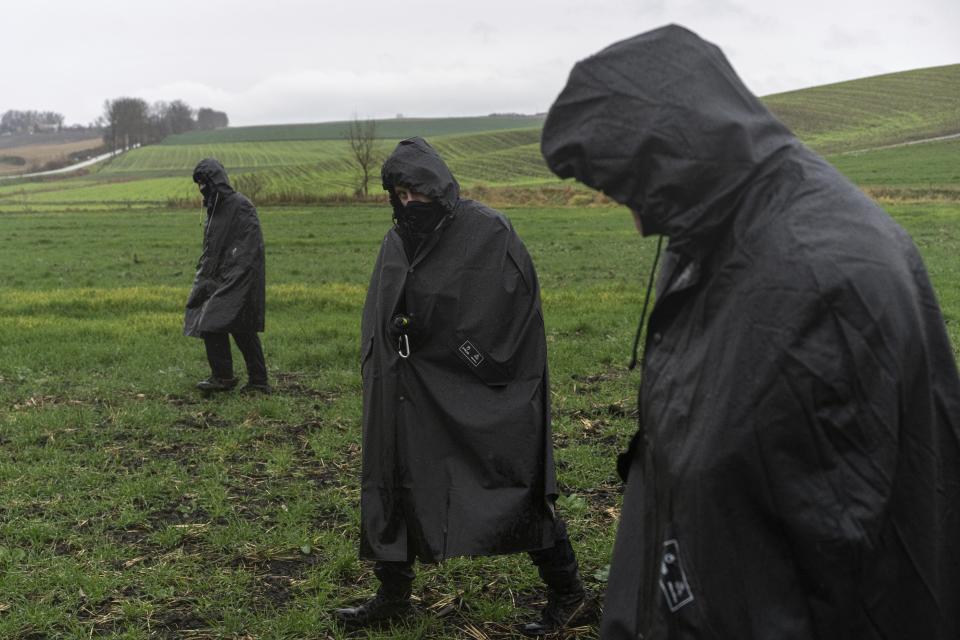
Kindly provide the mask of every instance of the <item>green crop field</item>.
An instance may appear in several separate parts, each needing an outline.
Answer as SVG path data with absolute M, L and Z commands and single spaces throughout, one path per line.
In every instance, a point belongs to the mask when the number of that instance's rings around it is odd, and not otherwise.
M 540 127 L 544 119 L 543 115 L 521 115 L 517 114 L 448 118 L 400 118 L 377 121 L 377 133 L 379 137 L 398 140 L 414 136 L 432 137 L 452 134 L 481 132 L 523 128 Z M 324 123 L 257 126 L 233 128 L 202 132 L 192 132 L 167 138 L 163 144 L 180 145 L 299 140 L 344 140 L 350 121 Z
M 130 152 L 84 176 L 0 185 L 0 371 L 0 638 L 243 638 L 276 639 L 349 637 L 332 623 L 331 608 L 359 602 L 377 587 L 369 565 L 358 563 L 360 408 L 358 341 L 360 308 L 379 244 L 392 219 L 386 203 L 330 204 L 350 197 L 356 183 L 343 140 L 307 125 L 244 132 L 273 138 L 228 139 L 243 129 L 214 132 Z M 637 236 L 628 213 L 586 190 L 552 179 L 538 156 L 539 123 L 488 130 L 430 128 L 428 135 L 469 193 L 495 203 L 573 203 L 585 206 L 506 206 L 537 265 L 542 286 L 550 363 L 560 510 L 567 520 L 589 589 L 602 595 L 621 498 L 613 460 L 633 431 L 637 374 L 625 368 L 656 241 Z M 960 356 L 960 183 L 957 140 L 874 149 L 915 137 L 960 132 L 960 126 L 938 129 L 928 123 L 948 120 L 956 104 L 940 103 L 935 85 L 957 83 L 954 66 L 862 81 L 858 105 L 875 105 L 852 118 L 816 118 L 820 107 L 851 92 L 846 84 L 770 97 L 782 115 L 815 147 L 834 151 L 828 159 L 882 204 L 913 235 L 940 299 L 956 358 Z M 263 340 L 275 395 L 201 398 L 192 385 L 207 374 L 202 342 L 181 336 L 182 314 L 201 240 L 201 210 L 189 173 L 196 161 L 211 154 L 225 161 L 239 188 L 257 201 L 267 245 L 267 328 Z M 418 568 L 415 617 L 359 638 L 509 639 L 544 596 L 535 571 L 523 555 L 459 560 Z M 916 94 L 914 112 L 905 98 L 875 93 L 909 80 Z M 400 136 L 427 131 L 428 121 L 381 142 L 389 150 Z M 900 120 L 901 128 L 866 127 L 863 121 Z M 586 625 L 573 636 L 596 639 L 596 625 Z
M 960 164 L 957 160 L 960 156 L 960 139 L 955 139 L 919 144 L 913 144 L 875 150 L 830 156 L 832 163 L 852 180 L 873 194 L 882 197 L 886 196 L 915 198 L 919 197 L 960 200 Z
M 11 275 L 0 289 L 0 564 L 0 637 L 254 637 L 258 638 L 345 637 L 331 624 L 330 608 L 357 601 L 376 588 L 369 566 L 356 563 L 360 426 L 357 350 L 359 316 L 370 268 L 391 214 L 385 206 L 262 210 L 268 252 L 268 321 L 264 340 L 275 396 L 199 398 L 191 385 L 206 374 L 201 343 L 180 335 L 180 323 L 201 233 L 197 214 L 173 210 L 6 214 L 0 220 L 0 269 Z M 633 397 L 638 378 L 625 368 L 654 242 L 638 238 L 624 209 L 604 206 L 596 209 L 509 209 L 540 270 L 549 345 L 561 505 L 591 591 L 601 593 L 620 500 L 613 461 L 633 430 Z M 370 635 L 375 638 L 475 638 L 473 627 L 491 638 L 506 638 L 542 596 L 534 570 L 522 555 L 422 566 L 415 587 L 419 614 L 408 623 Z M 955 202 L 897 204 L 889 209 L 913 235 L 923 253 L 945 311 L 955 350 L 960 349 L 960 263 L 960 207 Z M 595 628 L 586 627 L 580 637 L 595 637 Z
M 800 138 L 822 153 L 834 153 L 960 133 L 960 64 L 883 75 L 767 96 L 764 101 Z
M 171 136 L 162 144 L 132 150 L 82 177 L 29 182 L 0 183 L 0 212 L 32 211 L 38 208 L 67 211 L 152 208 L 194 208 L 198 197 L 188 177 L 192 168 L 203 157 L 216 157 L 223 162 L 241 190 L 262 205 L 321 204 L 352 198 L 358 185 L 359 172 L 351 160 L 348 143 L 342 137 L 347 122 L 236 128 Z M 824 153 L 857 182 L 881 198 L 916 197 L 918 190 L 956 197 L 950 142 L 874 151 L 870 149 L 909 141 L 960 133 L 960 64 L 874 77 L 769 96 L 765 102 L 810 146 Z M 378 155 L 383 158 L 401 138 L 413 135 L 427 136 L 444 156 L 468 194 L 483 197 L 497 204 L 565 203 L 572 204 L 600 201 L 579 187 L 561 184 L 547 169 L 539 153 L 539 135 L 543 116 L 489 116 L 470 118 L 402 119 L 378 121 Z M 885 166 L 899 167 L 901 162 L 914 168 L 893 183 Z M 371 193 L 381 194 L 375 174 Z
M 192 156 L 185 150 L 198 147 L 155 146 L 132 152 L 91 175 L 64 180 L 0 184 L 0 212 L 47 210 L 73 211 L 80 210 L 138 209 L 159 207 L 189 208 L 200 207 L 197 192 L 188 176 L 198 157 L 211 155 L 225 160 L 237 187 L 261 205 L 321 203 L 350 195 L 355 185 L 355 171 L 337 141 L 242 143 L 211 148 L 199 156 Z M 560 198 L 565 202 L 593 202 L 595 197 L 572 183 L 563 184 L 550 175 L 538 153 L 538 130 L 529 129 L 489 134 L 471 134 L 440 137 L 432 140 L 470 196 L 492 199 L 498 203 L 530 202 L 533 189 L 570 192 Z M 936 198 L 954 200 L 960 198 L 960 182 L 955 158 L 960 148 L 960 140 L 947 140 L 827 156 L 839 169 L 873 195 L 882 199 Z M 377 175 L 370 185 L 373 194 L 381 193 Z
M 260 204 L 302 204 L 351 195 L 356 186 L 356 171 L 349 158 L 348 143 L 342 140 L 308 140 L 304 141 L 284 141 L 150 146 L 132 151 L 105 164 L 96 173 L 78 178 L 9 184 L 0 183 L 0 211 L 22 211 L 34 207 L 57 207 L 63 210 L 92 209 L 114 206 L 139 208 L 160 206 L 191 207 L 198 205 L 196 190 L 189 178 L 193 166 L 203 157 L 216 157 L 227 166 L 238 188 Z M 518 129 L 501 131 L 440 136 L 432 139 L 463 185 L 467 187 L 557 185 L 559 181 L 550 174 L 539 154 L 539 129 Z M 398 140 L 382 140 L 379 144 L 381 156 L 389 152 Z M 380 193 L 378 173 L 371 184 L 374 193 Z

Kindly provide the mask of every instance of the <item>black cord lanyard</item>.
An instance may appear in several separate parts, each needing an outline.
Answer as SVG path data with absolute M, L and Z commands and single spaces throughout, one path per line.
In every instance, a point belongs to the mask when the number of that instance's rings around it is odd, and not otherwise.
M 645 298 L 633 345 L 632 354 L 632 358 L 628 367 L 630 371 L 636 368 L 638 361 L 638 348 L 645 321 L 659 259 L 661 251 L 663 236 L 659 235 L 658 241 L 654 260 L 646 290 Z

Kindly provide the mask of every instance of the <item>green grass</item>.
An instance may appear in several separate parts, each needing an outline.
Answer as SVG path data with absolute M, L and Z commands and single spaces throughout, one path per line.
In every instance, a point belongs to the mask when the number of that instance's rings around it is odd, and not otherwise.
M 126 154 L 114 160 L 102 171 L 106 174 L 131 174 L 140 176 L 153 173 L 182 175 L 191 172 L 199 160 L 205 157 L 215 157 L 234 172 L 246 172 L 258 169 L 313 164 L 324 166 L 333 161 L 335 168 L 348 168 L 349 144 L 344 140 L 314 140 L 310 141 L 281 141 L 184 145 L 157 145 L 145 147 Z
M 544 119 L 544 115 L 491 115 L 489 116 L 433 118 L 401 118 L 377 120 L 377 133 L 379 137 L 397 140 L 414 136 L 429 137 L 457 134 L 539 127 Z M 300 140 L 343 140 L 350 121 L 320 123 L 240 127 L 234 127 L 212 131 L 198 131 L 168 137 L 163 144 L 179 145 Z
M 376 587 L 369 568 L 356 562 L 360 420 L 357 348 L 360 309 L 372 263 L 391 214 L 384 206 L 261 211 L 268 249 L 268 326 L 263 340 L 277 394 L 268 398 L 199 398 L 191 387 L 206 371 L 200 342 L 180 336 L 182 310 L 200 240 L 198 218 L 191 212 L 170 211 L 6 214 L 0 232 L 0 268 L 14 275 L 0 291 L 0 492 L 0 637 L 177 636 L 218 637 L 247 634 L 263 638 L 340 637 L 329 616 L 330 608 L 357 601 Z M 629 414 L 636 377 L 624 369 L 640 299 L 639 274 L 649 265 L 651 245 L 637 239 L 625 212 L 603 207 L 586 219 L 576 210 L 517 210 L 510 213 L 540 264 L 551 354 L 558 468 L 569 523 L 586 575 L 602 574 L 612 542 L 618 496 L 612 461 L 634 426 Z M 465 637 L 468 623 L 495 637 L 510 637 L 510 626 L 533 614 L 528 605 L 543 596 L 536 574 L 524 556 L 457 561 L 422 568 L 416 587 L 422 613 L 410 624 L 409 637 Z
M 102 165 L 85 177 L 0 184 L 0 212 L 130 210 L 161 207 L 188 208 L 198 207 L 198 196 L 189 178 L 192 169 L 203 157 L 216 157 L 224 163 L 238 188 L 261 206 L 328 204 L 353 198 L 360 174 L 351 161 L 343 122 L 242 128 L 170 136 L 163 144 L 137 149 Z M 811 147 L 826 154 L 844 172 L 878 198 L 889 200 L 938 198 L 957 201 L 956 140 L 871 151 L 866 150 L 923 138 L 960 133 L 960 64 L 873 77 L 770 96 L 764 100 Z M 599 200 L 575 185 L 561 183 L 548 171 L 538 149 L 542 116 L 494 116 L 471 118 L 389 119 L 379 122 L 379 156 L 384 158 L 402 136 L 425 135 L 444 157 L 468 194 L 496 204 L 586 204 Z M 375 167 L 371 190 L 375 197 L 382 197 Z
M 276 207 L 283 202 L 316 202 L 352 192 L 354 177 L 334 123 L 201 133 L 134 151 L 83 177 L 0 185 L 0 376 L 0 638 L 342 638 L 328 612 L 369 595 L 376 587 L 369 566 L 357 563 L 360 394 L 357 347 L 360 310 L 375 254 L 392 215 L 386 206 Z M 624 209 L 598 205 L 594 193 L 551 179 L 539 157 L 537 123 L 479 118 L 469 126 L 496 125 L 496 131 L 470 130 L 465 119 L 392 123 L 420 130 L 380 129 L 385 136 L 429 135 L 468 192 L 488 201 L 580 203 L 581 208 L 531 207 L 506 209 L 535 259 L 541 280 L 549 349 L 560 504 L 590 588 L 602 592 L 621 497 L 613 460 L 632 432 L 637 374 L 626 369 L 654 241 L 639 239 Z M 814 147 L 839 151 L 828 159 L 886 205 L 917 241 L 940 299 L 955 355 L 960 358 L 960 212 L 956 141 L 839 154 L 948 130 L 957 89 L 957 65 L 770 97 L 770 101 Z M 225 161 L 240 189 L 256 200 L 268 245 L 266 357 L 277 393 L 269 398 L 197 397 L 191 386 L 207 372 L 200 342 L 181 336 L 182 313 L 200 243 L 200 205 L 188 175 L 196 161 L 211 154 Z M 477 638 L 474 627 L 490 638 L 507 638 L 544 595 L 530 563 L 522 555 L 421 566 L 415 586 L 419 614 L 409 622 L 369 634 L 373 638 Z M 854 117 L 836 116 L 838 103 L 861 109 Z M 579 635 L 596 638 L 594 626 Z
M 960 199 L 960 164 L 956 161 L 960 154 L 960 139 L 919 144 L 913 144 L 875 150 L 832 155 L 828 159 L 849 178 L 875 195 L 882 197 L 922 198 Z
M 960 63 L 877 76 L 798 90 L 764 97 L 764 102 L 805 142 L 822 153 L 835 153 L 960 133 Z
M 340 140 L 311 140 L 150 146 L 132 151 L 106 164 L 94 174 L 72 179 L 0 185 L 0 211 L 23 211 L 40 207 L 67 210 L 107 208 L 143 208 L 166 206 L 187 208 L 199 205 L 197 192 L 188 175 L 202 157 L 216 157 L 227 166 L 235 186 L 258 204 L 318 203 L 333 198 L 350 196 L 356 185 L 357 173 L 350 160 L 347 142 Z M 539 128 L 436 137 L 432 141 L 449 160 L 451 168 L 465 187 L 523 187 L 558 184 L 539 155 Z M 393 150 L 396 140 L 383 140 L 380 144 L 381 157 Z M 378 173 L 371 182 L 372 193 L 381 194 Z
M 357 563 L 360 396 L 357 355 L 360 310 L 373 260 L 390 215 L 386 207 L 265 208 L 260 212 L 268 250 L 268 316 L 264 343 L 275 396 L 199 398 L 191 385 L 206 373 L 201 343 L 181 336 L 182 311 L 201 237 L 196 213 L 168 210 L 7 214 L 0 218 L 0 270 L 10 275 L 0 293 L 0 638 L 169 637 L 341 638 L 329 611 L 370 595 L 377 585 L 368 565 Z M 551 370 L 556 462 L 564 513 L 590 589 L 602 592 L 621 497 L 613 460 L 634 429 L 633 409 L 637 374 L 625 369 L 654 243 L 637 237 L 627 213 L 618 207 L 513 209 L 507 211 L 535 259 L 542 285 Z M 415 587 L 418 615 L 404 624 L 369 634 L 373 638 L 469 638 L 471 625 L 492 638 L 507 638 L 543 596 L 535 571 L 523 555 L 461 560 L 420 567 Z M 889 208 L 921 247 L 943 307 L 956 354 L 960 357 L 960 267 L 955 258 L 960 241 L 960 206 L 952 202 L 901 203 Z M 579 637 L 596 637 L 596 627 L 586 627 Z
M 354 187 L 355 173 L 345 157 L 335 155 L 340 142 L 318 141 L 225 145 L 221 148 L 148 146 L 92 175 L 66 180 L 0 184 L 0 212 L 126 210 L 166 207 L 199 209 L 199 198 L 188 176 L 195 158 L 184 150 L 193 149 L 210 151 L 209 155 L 224 155 L 248 166 L 231 172 L 235 186 L 262 207 L 290 203 L 322 203 L 334 198 L 346 198 Z M 544 201 L 585 204 L 597 201 L 596 196 L 572 183 L 562 183 L 551 177 L 536 151 L 538 131 L 529 129 L 491 134 L 470 134 L 436 138 L 433 142 L 448 161 L 467 195 L 502 204 Z M 960 139 L 829 155 L 828 159 L 851 179 L 873 195 L 885 201 L 938 199 L 956 201 L 960 198 L 960 174 L 954 159 L 960 150 Z M 377 178 L 371 185 L 373 194 L 381 194 Z M 313 154 L 316 160 L 311 163 L 300 162 Z M 289 156 L 291 164 L 280 164 Z

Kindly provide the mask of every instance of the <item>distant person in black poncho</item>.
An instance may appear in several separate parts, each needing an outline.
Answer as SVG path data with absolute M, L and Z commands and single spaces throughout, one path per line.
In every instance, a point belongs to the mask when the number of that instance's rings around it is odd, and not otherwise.
M 561 630 L 583 611 L 585 599 L 576 559 L 563 523 L 554 511 L 555 485 L 550 423 L 546 344 L 537 277 L 531 258 L 506 217 L 480 203 L 460 198 L 458 184 L 436 151 L 425 140 L 415 138 L 401 142 L 382 168 L 382 178 L 393 208 L 395 226 L 385 236 L 371 279 L 362 320 L 363 464 L 361 491 L 361 557 L 375 561 L 375 573 L 382 584 L 374 598 L 359 606 L 336 611 L 339 620 L 358 627 L 409 612 L 414 559 L 432 563 L 455 556 L 482 556 L 528 551 L 547 587 L 547 604 L 539 620 L 523 626 L 524 634 L 540 635 Z
M 600 630 L 603 640 L 772 640 L 957 640 L 960 636 L 960 381 L 942 315 L 918 251 L 905 231 L 827 162 L 802 145 L 741 82 L 719 49 L 682 27 L 668 26 L 615 44 L 578 63 L 549 112 L 542 134 L 542 154 L 560 177 L 573 177 L 630 208 L 640 232 L 669 238 L 646 334 L 638 432 L 618 467 L 627 482 Z
M 200 190 L 207 213 L 203 237 L 203 251 L 198 263 L 194 284 L 186 305 L 184 335 L 203 339 L 211 372 L 210 376 L 196 385 L 202 392 L 220 392 L 232 390 L 239 381 L 234 375 L 230 341 L 231 334 L 245 360 L 248 376 L 243 392 L 269 393 L 270 389 L 262 346 L 257 333 L 264 330 L 265 304 L 265 259 L 263 238 L 256 210 L 249 200 L 230 186 L 224 167 L 215 159 L 205 159 L 198 164 L 193 173 L 193 179 Z

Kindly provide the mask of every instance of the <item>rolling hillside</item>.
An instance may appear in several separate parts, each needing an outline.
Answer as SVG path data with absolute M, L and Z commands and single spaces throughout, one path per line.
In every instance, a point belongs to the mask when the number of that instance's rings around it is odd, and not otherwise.
M 864 149 L 960 133 L 960 64 L 888 74 L 772 95 L 764 98 L 766 105 L 810 146 L 824 154 Z
M 0 146 L 0 175 L 15 175 L 68 165 L 71 157 L 93 154 L 104 145 L 99 136 L 90 137 L 89 133 L 85 138 L 78 136 L 74 139 L 67 135 L 61 136 L 39 134 L 35 136 L 15 136 L 2 138 L 0 143 L 11 143 L 7 146 Z M 17 145 L 12 145 L 11 140 L 21 142 Z
M 88 176 L 66 179 L 0 185 L 0 211 L 36 208 L 66 210 L 197 206 L 197 195 L 188 175 L 198 159 L 213 156 L 225 163 L 238 188 L 263 206 L 351 200 L 357 185 L 357 171 L 351 162 L 348 144 L 342 137 L 346 122 L 228 129 L 171 136 L 163 144 L 137 149 L 102 166 Z M 823 153 L 862 187 L 882 197 L 960 199 L 960 182 L 955 168 L 960 139 L 886 148 L 892 145 L 960 133 L 960 64 L 884 75 L 773 95 L 763 99 L 806 144 Z M 538 148 L 543 116 L 491 116 L 471 118 L 401 119 L 378 121 L 379 155 L 386 155 L 400 138 L 422 134 L 443 154 L 466 192 L 499 205 L 514 203 L 582 204 L 601 201 L 584 188 L 557 180 L 544 165 Z M 381 195 L 376 177 L 370 185 L 371 195 Z
M 402 139 L 414 136 L 433 137 L 442 135 L 540 127 L 544 119 L 543 115 L 497 114 L 486 116 L 438 118 L 396 118 L 377 121 L 377 136 L 387 139 Z M 203 145 L 220 143 L 307 140 L 343 140 L 350 121 L 320 123 L 242 127 L 202 132 L 193 132 L 167 137 L 162 144 L 177 145 Z

